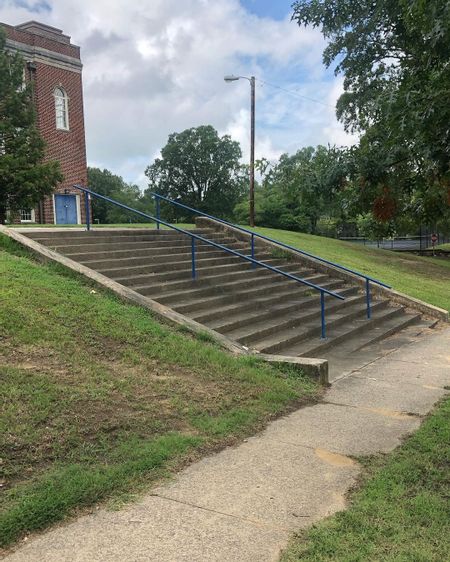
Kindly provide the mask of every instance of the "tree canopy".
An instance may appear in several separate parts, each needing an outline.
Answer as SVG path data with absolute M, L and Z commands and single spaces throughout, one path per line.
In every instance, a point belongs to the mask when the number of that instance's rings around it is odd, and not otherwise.
M 32 99 L 32 83 L 24 84 L 24 75 L 25 63 L 20 55 L 11 53 L 6 50 L 4 34 L 0 31 L 0 222 L 5 222 L 7 210 L 14 213 L 22 209 L 32 208 L 45 196 L 51 194 L 56 186 L 63 179 L 58 162 L 44 161 L 45 145 L 36 127 L 35 120 L 35 112 Z
M 95 192 L 113 199 L 132 208 L 151 214 L 154 212 L 154 204 L 153 199 L 144 196 L 138 186 L 128 183 L 120 176 L 114 174 L 106 169 L 102 170 L 94 167 L 88 167 L 88 180 L 89 188 Z M 92 207 L 93 219 L 101 224 L 107 224 L 133 222 L 148 222 L 148 220 L 134 213 L 130 212 L 98 198 L 92 197 Z
M 294 18 L 299 24 L 319 27 L 328 42 L 323 58 L 327 66 L 335 64 L 335 72 L 344 74 L 344 91 L 337 104 L 337 114 L 348 130 L 360 131 L 362 135 L 361 143 L 354 155 L 358 164 L 362 203 L 369 206 L 379 220 L 386 221 L 409 212 L 422 221 L 435 222 L 448 217 L 450 201 L 450 62 L 450 2 L 446 0 L 301 0 L 294 2 Z
M 180 133 L 174 133 L 170 135 L 167 143 L 161 151 L 161 157 L 146 169 L 146 174 L 149 180 L 149 191 L 153 191 L 173 199 L 178 199 L 185 204 L 221 217 L 231 217 L 235 205 L 245 192 L 247 187 L 246 170 L 239 161 L 242 155 L 239 143 L 233 140 L 227 135 L 220 137 L 212 126 L 208 125 L 188 129 Z M 166 216 L 180 216 L 173 207 L 166 209 Z
M 341 221 L 345 219 L 345 213 L 341 203 L 343 190 L 346 185 L 349 168 L 349 151 L 340 148 L 320 146 L 299 149 L 294 155 L 283 154 L 277 163 L 265 167 L 261 184 L 256 191 L 256 218 L 259 225 L 316 233 L 324 233 L 325 227 L 323 223 L 330 219 L 335 219 Z M 247 203 L 237 205 L 236 211 L 238 220 L 245 221 Z

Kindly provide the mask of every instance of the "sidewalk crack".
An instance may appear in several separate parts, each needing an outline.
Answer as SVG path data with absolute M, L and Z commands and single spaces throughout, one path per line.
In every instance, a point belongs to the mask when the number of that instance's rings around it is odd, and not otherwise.
M 219 515 L 224 516 L 241 521 L 243 521 L 262 528 L 268 528 L 268 529 L 290 533 L 292 529 L 285 527 L 276 525 L 272 525 L 265 522 L 244 517 L 217 510 L 199 505 L 186 501 L 173 498 L 156 493 L 152 493 L 149 495 L 165 500 L 170 501 L 205 511 Z M 301 515 L 303 516 L 296 515 L 296 517 L 310 517 L 310 515 Z

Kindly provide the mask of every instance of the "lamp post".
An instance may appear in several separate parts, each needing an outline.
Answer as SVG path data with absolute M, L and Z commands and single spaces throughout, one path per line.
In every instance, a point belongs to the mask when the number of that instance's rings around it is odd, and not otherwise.
M 249 222 L 251 227 L 255 227 L 254 197 L 255 175 L 255 77 L 253 76 L 249 77 L 241 76 L 228 75 L 224 77 L 225 82 L 230 83 L 244 78 L 250 82 L 251 92 L 251 131 L 250 154 L 250 181 L 249 204 Z

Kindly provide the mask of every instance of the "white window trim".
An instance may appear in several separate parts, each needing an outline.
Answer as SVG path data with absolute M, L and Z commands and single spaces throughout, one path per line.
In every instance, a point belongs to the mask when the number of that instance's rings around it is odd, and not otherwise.
M 67 93 L 63 87 L 61 86 L 56 86 L 54 89 L 53 94 L 55 102 L 55 119 L 56 129 L 58 130 L 62 130 L 69 131 L 70 129 L 69 116 L 69 112 L 68 103 L 69 99 Z M 56 95 L 56 90 L 61 90 L 64 94 L 63 98 L 64 102 L 64 109 L 66 117 L 66 121 L 67 125 L 66 127 L 62 127 L 58 126 L 58 122 L 56 112 L 56 99 L 57 97 L 61 97 Z
M 30 220 L 24 219 L 20 219 L 20 222 L 23 223 L 35 223 L 35 210 L 33 209 L 31 209 L 31 218 Z

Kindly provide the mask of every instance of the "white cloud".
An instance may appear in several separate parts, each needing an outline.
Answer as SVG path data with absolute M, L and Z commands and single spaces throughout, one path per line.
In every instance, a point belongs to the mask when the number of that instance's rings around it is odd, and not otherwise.
M 18 7 L 11 0 L 0 4 L 0 20 L 14 25 L 30 19 L 37 19 L 63 29 L 82 49 L 88 160 L 90 164 L 106 167 L 132 181 L 145 185 L 144 170 L 165 143 L 169 133 L 204 124 L 213 124 L 220 132 L 227 132 L 240 141 L 246 159 L 248 155 L 249 120 L 249 88 L 246 82 L 224 84 L 223 75 L 231 73 L 246 75 L 254 74 L 264 80 L 286 84 L 311 98 L 335 101 L 336 83 L 320 64 L 324 41 L 317 30 L 301 29 L 287 18 L 281 21 L 258 17 L 247 12 L 237 0 L 141 0 L 137 3 L 124 0 L 48 0 L 51 11 L 35 14 L 31 0 L 29 9 Z M 347 137 L 335 120 L 333 110 L 259 84 L 257 98 L 257 155 L 275 159 L 284 151 L 293 151 L 306 144 L 346 142 Z
M 343 125 L 337 121 L 335 115 L 333 120 L 329 123 L 331 124 L 326 125 L 323 130 L 326 136 L 330 137 L 330 144 L 335 144 L 339 146 L 345 145 L 349 146 L 357 143 L 359 139 L 359 135 L 347 133 L 344 129 Z M 328 103 L 334 107 L 339 97 L 344 91 L 342 78 L 339 78 L 334 81 L 333 85 L 328 94 Z

